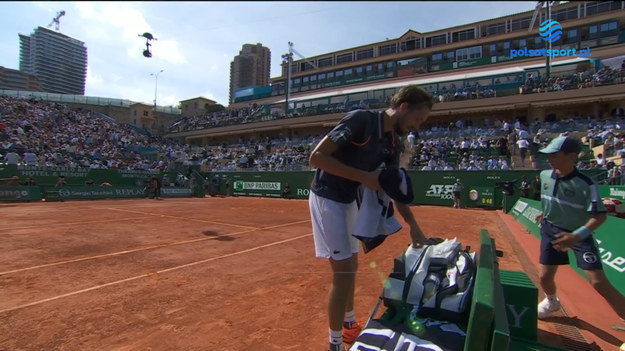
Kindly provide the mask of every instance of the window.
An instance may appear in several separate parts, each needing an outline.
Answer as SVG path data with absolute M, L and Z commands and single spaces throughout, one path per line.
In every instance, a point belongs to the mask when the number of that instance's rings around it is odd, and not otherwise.
M 573 19 L 577 19 L 578 10 L 577 6 L 569 8 L 560 10 L 552 12 L 552 19 L 557 21 L 559 22 L 568 20 Z
M 481 46 L 475 46 L 477 47 L 473 47 L 469 48 L 469 58 L 472 59 L 478 59 L 482 57 L 482 50 Z
M 382 72 L 386 71 L 384 69 L 384 63 L 378 63 L 377 68 L 377 72 Z
M 320 82 L 321 80 L 325 80 L 326 76 L 326 75 L 325 73 L 321 73 L 320 72 L 319 77 Z
M 544 47 L 544 43 L 543 39 L 539 36 L 534 38 L 534 47 L 535 49 L 539 49 Z
M 362 67 L 357 67 L 356 70 L 357 75 L 362 75 L 363 71 L 363 67 L 361 66 Z
M 352 53 L 346 53 L 348 54 L 337 55 L 336 62 L 338 64 L 342 63 L 351 62 L 353 61 L 353 57 Z
M 336 78 L 342 77 L 343 75 L 343 70 L 338 70 L 340 71 L 336 71 L 335 74 Z
M 149 116 L 148 111 L 143 111 L 143 116 L 148 117 Z
M 578 30 L 576 29 L 572 29 L 568 31 L 567 32 L 567 36 L 566 43 L 576 43 L 578 40 Z
M 137 116 L 137 112 L 135 109 L 133 112 L 134 117 L 135 116 Z M 184 106 L 187 107 L 189 106 Z M 187 109 L 186 107 L 185 109 Z
M 593 25 L 589 27 L 589 34 L 588 39 L 595 39 L 598 37 L 597 26 L 598 25 Z
M 601 35 L 602 37 L 610 35 L 615 35 L 618 33 L 617 30 L 617 22 L 615 21 L 614 21 L 606 23 L 602 23 L 600 26 Z
M 335 75 L 334 76 L 334 72 L 328 72 L 327 74 L 327 78 L 330 79 L 334 79 Z
M 383 55 L 393 54 L 397 52 L 397 46 L 394 42 L 393 44 L 384 45 L 380 47 L 380 53 L 381 57 Z
M 497 45 L 495 44 L 490 44 L 489 48 L 489 52 L 491 56 L 493 56 L 497 54 Z
M 437 53 L 432 55 L 432 61 L 442 61 L 442 53 Z
M 510 42 L 508 41 L 504 42 L 503 45 L 504 51 L 509 50 L 510 48 Z M 540 41 L 540 37 L 536 37 L 539 39 Z
M 474 39 L 475 37 L 475 29 L 469 29 L 467 30 L 466 30 L 455 32 L 452 35 L 453 42 L 468 40 Z
M 586 5 L 586 16 L 594 15 L 599 14 L 605 12 L 617 10 L 621 9 L 621 1 L 597 1 L 595 2 L 588 2 Z
M 520 39 L 519 42 L 519 47 L 526 47 L 527 45 L 527 40 L 525 39 Z
M 531 20 L 532 17 L 524 17 L 526 18 L 517 19 L 513 19 L 511 22 L 511 30 L 513 31 L 523 29 L 528 29 L 530 24 Z
M 373 65 L 368 65 L 367 64 L 366 69 L 367 74 L 368 74 L 372 73 L 373 69 Z
M 362 50 L 357 51 L 357 60 L 360 60 L 369 58 L 373 57 L 373 48 L 368 49 Z
M 304 85 L 308 85 L 307 84 L 309 81 L 309 77 L 307 76 L 302 78 L 302 83 L 303 81 Z
M 446 40 L 447 38 L 446 34 L 440 34 L 442 35 L 434 36 L 426 38 L 426 45 L 429 47 L 446 44 Z
M 487 27 L 486 33 L 489 35 L 494 35 L 504 33 L 506 32 L 506 22 L 500 22 L 502 23 L 489 24 Z
M 446 61 L 450 62 L 454 61 L 455 52 L 454 51 L 450 51 L 446 53 Z
M 317 75 L 312 75 L 311 77 L 310 75 L 310 80 L 311 82 L 315 82 L 317 79 Z
M 320 68 L 325 67 L 332 66 L 333 62 L 332 56 L 327 58 L 319 59 L 317 65 Z
M 468 49 L 466 48 L 462 48 L 464 49 L 459 49 L 456 51 L 457 61 L 464 61 L 468 59 Z
M 349 68 L 344 70 L 344 75 L 347 76 L 351 76 L 353 73 L 353 69 Z
M 387 67 L 387 71 L 389 71 L 393 70 L 394 66 L 394 62 L 392 61 L 388 61 L 386 65 Z
M 299 78 L 294 78 L 293 81 L 293 85 L 300 85 L 301 83 L 301 78 L 297 77 Z

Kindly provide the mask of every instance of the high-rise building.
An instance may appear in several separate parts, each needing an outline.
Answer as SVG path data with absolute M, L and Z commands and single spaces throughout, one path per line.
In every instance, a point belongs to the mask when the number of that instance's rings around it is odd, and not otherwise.
M 19 34 L 20 42 L 20 70 L 26 73 L 34 75 L 39 79 L 44 91 L 52 93 L 84 95 L 87 70 L 87 49 L 82 42 L 58 32 L 38 26 L 30 36 Z
M 270 74 L 270 49 L 264 46 L 260 43 L 254 44 L 244 44 L 240 52 L 231 63 L 230 80 L 229 103 L 234 102 L 234 94 L 237 89 L 252 86 L 264 87 L 268 85 Z

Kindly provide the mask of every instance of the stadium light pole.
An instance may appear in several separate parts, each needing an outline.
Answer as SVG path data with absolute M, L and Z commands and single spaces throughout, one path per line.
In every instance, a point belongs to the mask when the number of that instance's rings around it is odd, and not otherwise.
M 155 92 L 154 105 L 155 110 L 157 106 L 157 93 L 158 77 L 160 73 L 164 72 L 164 70 L 161 70 L 155 74 L 153 73 L 150 74 L 150 76 L 155 76 Z
M 293 56 L 293 55 L 292 51 L 288 53 L 282 55 L 283 63 L 285 63 L 287 68 L 286 67 L 287 72 L 286 87 L 286 95 L 285 102 L 286 106 L 285 113 L 285 117 L 288 117 L 289 104 L 290 92 L 290 86 L 291 68 L 291 64 Z

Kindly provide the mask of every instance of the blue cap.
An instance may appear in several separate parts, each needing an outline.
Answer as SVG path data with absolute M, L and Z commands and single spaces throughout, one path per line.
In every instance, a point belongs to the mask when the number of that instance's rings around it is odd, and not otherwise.
M 553 139 L 548 145 L 548 146 L 540 150 L 541 153 L 548 154 L 560 152 L 571 153 L 578 153 L 582 151 L 582 146 L 579 140 L 573 137 L 569 136 L 560 136 Z

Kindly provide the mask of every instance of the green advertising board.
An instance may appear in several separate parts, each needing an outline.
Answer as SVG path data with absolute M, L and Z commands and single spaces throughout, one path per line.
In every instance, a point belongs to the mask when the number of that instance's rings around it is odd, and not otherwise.
M 226 182 L 230 182 L 231 191 L 231 195 L 242 196 L 279 197 L 284 197 L 284 190 L 288 183 L 290 189 L 289 198 L 294 198 L 307 199 L 309 194 L 314 173 L 309 171 L 303 171 L 301 172 L 216 172 L 209 174 L 202 173 L 202 175 L 212 186 L 215 177 L 219 177 L 219 194 L 226 194 Z
M 145 189 L 142 187 L 103 187 L 89 186 L 79 187 L 68 186 L 66 187 L 61 187 L 57 189 L 59 198 L 64 199 L 102 199 L 125 198 L 138 198 L 145 197 Z
M 41 201 L 41 188 L 38 186 L 0 186 L 0 201 Z
M 599 186 L 599 192 L 601 197 L 604 198 L 608 197 L 611 198 L 615 198 L 620 200 L 625 201 L 625 185 L 615 186 L 605 185 L 607 186 Z
M 434 205 L 453 206 L 453 185 L 457 178 L 461 179 L 464 188 L 461 194 L 461 205 L 472 207 L 488 207 L 501 208 L 503 200 L 503 194 L 500 188 L 497 187 L 497 183 L 515 181 L 517 181 L 516 188 L 520 187 L 520 182 L 523 175 L 532 180 L 539 171 L 533 170 L 526 171 L 408 171 L 412 184 L 415 199 L 412 204 L 421 205 Z M 477 190 L 478 196 L 476 202 L 469 197 L 471 190 Z M 519 197 L 519 190 L 515 188 L 514 201 Z
M 64 176 L 67 184 L 74 186 L 83 186 L 87 180 L 93 180 L 95 184 L 99 184 L 103 182 L 107 182 L 115 186 L 143 186 L 144 182 L 150 177 L 158 174 L 158 172 L 153 172 L 137 170 L 95 169 L 80 167 L 73 168 L 65 167 L 29 166 L 3 165 L 0 168 L 0 178 L 10 178 L 13 176 L 18 176 L 22 182 L 28 177 L 32 177 L 38 185 L 45 186 L 54 186 L 57 182 L 58 177 Z
M 194 194 L 191 188 L 184 188 L 168 187 L 165 187 L 161 188 L 161 193 L 162 197 L 190 197 Z
M 625 294 L 625 243 L 622 239 L 623 229 L 625 225 L 625 219 L 608 216 L 607 220 L 595 233 L 594 237 L 598 245 L 605 271 L 611 283 L 623 294 Z M 540 202 L 525 198 L 521 198 L 515 204 L 510 213 L 520 223 L 537 238 L 540 239 L 540 229 L 535 217 L 542 213 Z M 585 277 L 585 274 L 574 263 L 570 265 L 581 275 Z M 569 256 L 570 262 L 576 262 L 573 252 L 569 249 Z

